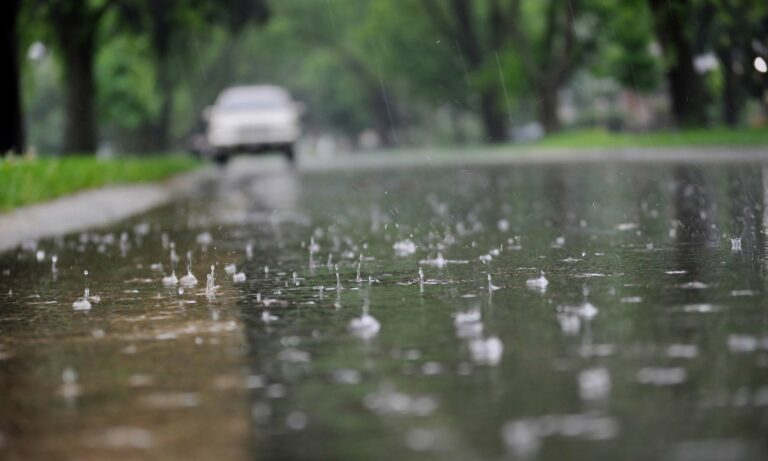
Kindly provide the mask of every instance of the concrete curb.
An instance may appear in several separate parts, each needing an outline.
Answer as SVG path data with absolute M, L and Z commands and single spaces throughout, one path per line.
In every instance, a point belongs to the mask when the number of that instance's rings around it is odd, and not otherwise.
M 98 226 L 102 226 L 154 208 L 190 191 L 202 181 L 214 177 L 215 169 L 211 167 L 205 167 L 201 169 L 179 175 L 158 183 L 107 186 L 102 188 L 83 191 L 47 202 L 23 207 L 0 215 L 0 252 L 11 249 L 24 242 L 60 235 Z
M 633 163 L 638 164 L 670 163 L 693 164 L 732 163 L 768 163 L 768 147 L 763 146 L 751 147 L 708 147 L 616 148 L 521 148 L 515 150 L 507 150 L 503 148 L 485 149 L 468 148 L 462 151 L 434 148 L 417 149 L 399 152 L 389 155 L 385 152 L 363 153 L 328 159 L 310 159 L 299 163 L 299 167 L 302 172 L 349 170 L 365 170 L 387 168 L 433 166 L 458 166 L 553 164 Z

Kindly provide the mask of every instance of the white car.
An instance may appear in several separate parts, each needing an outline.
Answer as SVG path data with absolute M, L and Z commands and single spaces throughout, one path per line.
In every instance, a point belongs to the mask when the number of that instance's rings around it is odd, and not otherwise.
M 241 151 L 256 153 L 271 150 L 281 151 L 290 162 L 294 161 L 294 146 L 301 133 L 300 119 L 304 109 L 301 103 L 295 102 L 289 93 L 281 87 L 270 85 L 257 85 L 253 86 L 241 86 L 229 88 L 220 93 L 214 106 L 207 108 L 204 115 L 208 122 L 207 133 L 207 142 L 214 160 L 224 164 L 232 154 Z

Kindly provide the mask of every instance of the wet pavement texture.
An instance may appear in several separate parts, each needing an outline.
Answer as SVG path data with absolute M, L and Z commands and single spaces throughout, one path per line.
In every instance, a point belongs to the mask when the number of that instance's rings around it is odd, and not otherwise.
M 768 172 L 762 165 L 639 164 L 431 166 L 353 171 L 302 172 L 238 159 L 220 176 L 186 199 L 110 227 L 28 244 L 0 255 L 0 459 L 18 459 L 591 459 L 748 460 L 768 457 L 768 316 L 765 281 Z M 187 273 L 189 251 L 196 286 L 173 283 Z M 89 309 L 80 303 L 87 282 Z

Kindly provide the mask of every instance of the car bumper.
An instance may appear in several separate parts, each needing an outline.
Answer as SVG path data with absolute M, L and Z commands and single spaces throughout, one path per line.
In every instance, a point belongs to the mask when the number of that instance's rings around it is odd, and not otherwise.
M 298 128 L 288 127 L 284 128 L 244 128 L 225 130 L 211 130 L 208 134 L 208 143 L 215 148 L 231 148 L 243 146 L 277 145 L 294 143 L 298 138 L 300 133 Z

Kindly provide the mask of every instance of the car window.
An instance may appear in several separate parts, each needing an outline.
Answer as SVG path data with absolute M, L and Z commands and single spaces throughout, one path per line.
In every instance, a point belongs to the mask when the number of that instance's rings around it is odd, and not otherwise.
M 275 109 L 284 107 L 289 104 L 289 99 L 287 95 L 278 91 L 231 91 L 223 94 L 219 99 L 217 103 L 217 108 L 223 110 L 229 111 L 244 110 L 262 110 Z

